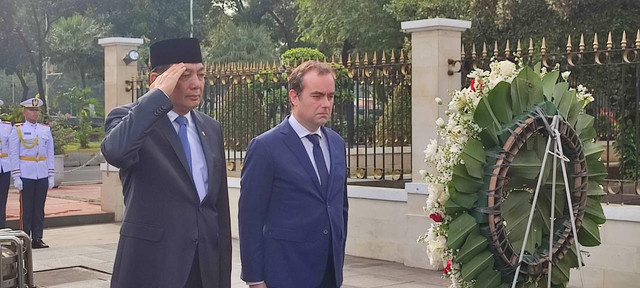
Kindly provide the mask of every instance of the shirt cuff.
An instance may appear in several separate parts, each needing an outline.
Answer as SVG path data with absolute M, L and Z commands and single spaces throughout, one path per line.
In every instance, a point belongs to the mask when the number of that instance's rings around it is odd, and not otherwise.
M 256 285 L 261 284 L 266 282 L 262 281 L 259 281 L 261 282 L 246 282 L 246 284 L 250 286 L 251 285 Z

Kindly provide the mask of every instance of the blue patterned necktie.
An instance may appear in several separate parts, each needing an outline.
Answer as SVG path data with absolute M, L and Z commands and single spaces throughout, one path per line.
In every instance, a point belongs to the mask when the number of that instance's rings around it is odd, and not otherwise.
M 182 116 L 178 116 L 175 120 L 175 122 L 179 124 L 179 126 L 178 135 L 182 144 L 190 170 L 192 170 L 192 166 L 191 151 L 189 142 L 187 134 L 187 127 L 188 121 L 186 117 Z
M 321 187 L 326 191 L 328 182 L 328 171 L 323 153 L 319 143 L 319 135 L 315 134 L 308 134 L 306 137 L 312 142 L 313 146 L 313 154 L 320 179 L 321 183 Z

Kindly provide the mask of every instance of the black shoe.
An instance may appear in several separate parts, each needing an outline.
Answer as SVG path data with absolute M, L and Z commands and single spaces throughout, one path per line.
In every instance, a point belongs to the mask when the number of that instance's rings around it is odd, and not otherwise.
M 33 249 L 45 248 L 49 248 L 49 246 L 41 240 L 33 240 L 31 244 Z

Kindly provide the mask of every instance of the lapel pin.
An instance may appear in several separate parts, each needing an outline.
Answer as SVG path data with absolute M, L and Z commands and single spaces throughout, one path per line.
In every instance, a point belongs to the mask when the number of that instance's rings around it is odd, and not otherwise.
M 206 136 L 205 132 L 203 131 L 201 131 L 202 136 Z

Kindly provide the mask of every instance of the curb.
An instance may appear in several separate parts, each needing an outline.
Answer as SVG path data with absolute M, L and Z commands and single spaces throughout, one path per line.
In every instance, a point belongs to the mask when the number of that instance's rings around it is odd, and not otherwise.
M 114 219 L 114 212 L 103 212 L 105 213 L 82 215 L 58 216 L 50 217 L 46 217 L 44 223 L 44 228 L 64 227 L 85 225 L 92 224 L 98 224 L 111 223 L 115 222 Z M 17 230 L 20 229 L 19 220 L 10 220 L 6 221 L 6 227 Z

